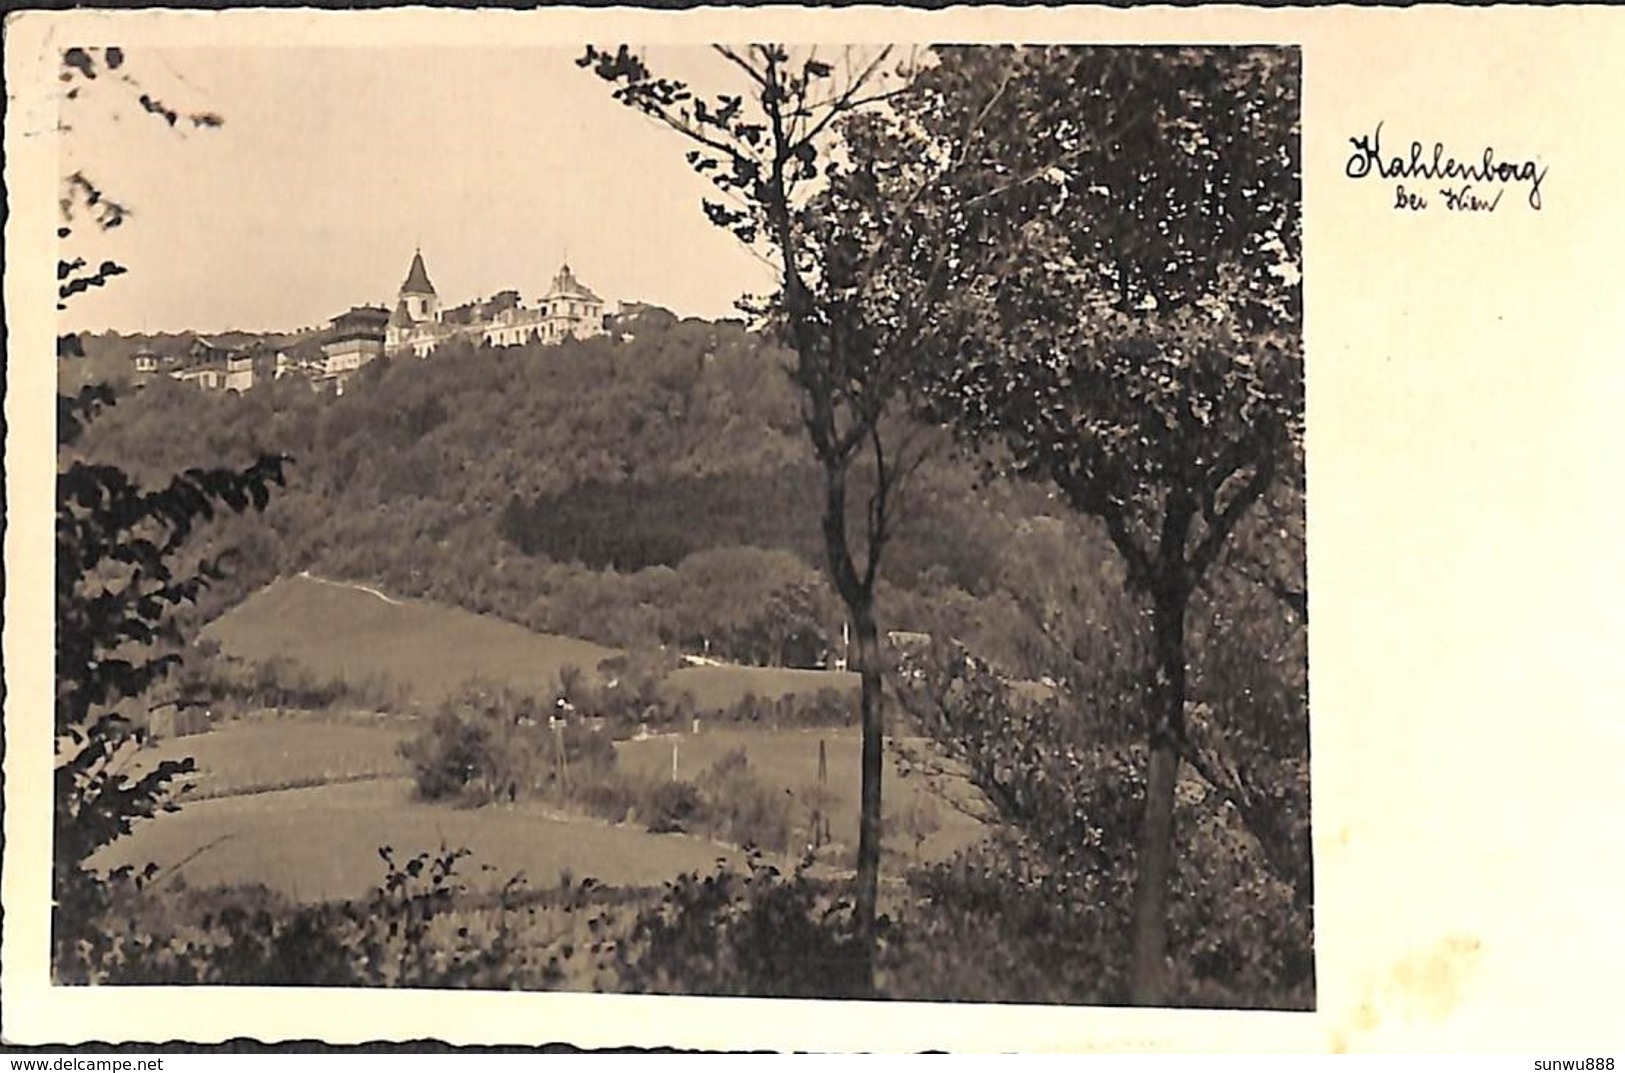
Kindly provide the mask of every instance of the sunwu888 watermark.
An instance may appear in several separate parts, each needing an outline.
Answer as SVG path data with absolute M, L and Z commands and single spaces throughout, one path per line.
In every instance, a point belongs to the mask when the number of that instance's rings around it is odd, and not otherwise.
M 1611 1071 L 1615 1069 L 1615 1059 L 1611 1057 L 1593 1057 L 1593 1058 L 1559 1060 L 1535 1060 L 1535 1069 L 1541 1071 Z

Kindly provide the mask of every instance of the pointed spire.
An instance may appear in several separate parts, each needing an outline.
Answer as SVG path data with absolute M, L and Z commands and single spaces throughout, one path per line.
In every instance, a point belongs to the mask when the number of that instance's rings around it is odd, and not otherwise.
M 414 254 L 407 277 L 400 290 L 400 294 L 436 295 L 436 291 L 427 274 L 420 248 Z

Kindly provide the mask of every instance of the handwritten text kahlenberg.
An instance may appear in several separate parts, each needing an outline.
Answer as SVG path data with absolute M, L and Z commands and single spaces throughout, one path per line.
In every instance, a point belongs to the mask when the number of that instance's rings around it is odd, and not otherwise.
M 1535 160 L 1509 161 L 1497 160 L 1495 148 L 1486 145 L 1479 160 L 1463 161 L 1447 155 L 1443 142 L 1433 142 L 1430 158 L 1421 141 L 1411 141 L 1407 155 L 1384 156 L 1381 143 L 1383 125 L 1380 121 L 1370 135 L 1349 138 L 1353 150 L 1345 166 L 1345 175 L 1356 180 L 1374 174 L 1383 179 L 1413 179 L 1450 180 L 1465 184 L 1501 185 L 1527 184 L 1527 202 L 1532 210 L 1542 209 L 1541 187 L 1548 169 Z M 1442 189 L 1440 193 L 1449 208 L 1482 207 L 1492 211 L 1504 190 L 1485 191 L 1482 198 L 1471 191 L 1470 185 Z M 1426 199 L 1400 187 L 1397 207 L 1426 208 Z

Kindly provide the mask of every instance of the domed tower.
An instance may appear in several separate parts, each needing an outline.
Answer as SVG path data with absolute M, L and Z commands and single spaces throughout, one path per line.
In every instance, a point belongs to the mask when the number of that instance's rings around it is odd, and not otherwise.
M 437 292 L 429 279 L 420 250 L 416 250 L 406 278 L 399 292 L 399 302 L 405 309 L 407 317 L 414 323 L 440 320 L 440 309 Z

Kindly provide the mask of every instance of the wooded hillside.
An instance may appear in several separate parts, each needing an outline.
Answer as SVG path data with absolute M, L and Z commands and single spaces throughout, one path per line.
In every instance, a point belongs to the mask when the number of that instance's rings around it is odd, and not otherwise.
M 822 576 L 818 484 L 778 349 L 735 323 L 653 322 L 633 338 L 602 338 L 555 347 L 447 348 L 428 360 L 402 358 L 376 363 L 344 397 L 316 396 L 301 379 L 261 385 L 241 396 L 207 393 L 164 379 L 124 394 L 81 447 L 88 457 L 120 460 L 139 473 L 160 474 L 208 460 L 249 459 L 273 450 L 293 456 L 289 487 L 269 508 L 263 525 L 223 523 L 214 534 L 215 546 L 237 548 L 232 577 L 208 596 L 200 614 L 211 619 L 274 577 L 309 570 L 494 614 L 523 625 L 621 646 L 670 643 L 746 662 L 802 662 L 839 638 L 840 612 Z M 1110 557 L 1032 487 L 982 481 L 973 462 L 946 457 L 928 464 L 908 492 L 909 515 L 894 545 L 886 628 L 949 633 L 1025 677 L 1046 672 L 1042 631 L 1023 610 L 1041 600 L 1044 565 L 1061 549 L 1106 563 Z

